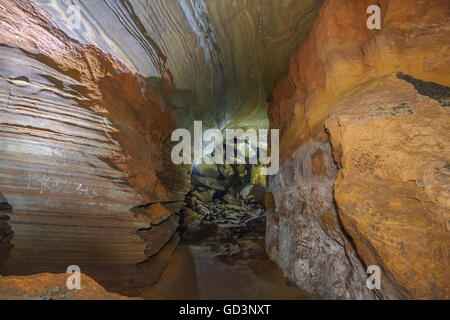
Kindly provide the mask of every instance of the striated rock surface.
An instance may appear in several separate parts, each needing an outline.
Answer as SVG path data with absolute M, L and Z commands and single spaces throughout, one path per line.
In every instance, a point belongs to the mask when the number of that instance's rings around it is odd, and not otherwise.
M 267 245 L 270 255 L 291 279 L 313 295 L 326 298 L 449 298 L 448 247 L 449 240 L 448 211 L 448 140 L 448 87 L 450 83 L 450 59 L 449 53 L 450 8 L 446 0 L 422 1 L 391 0 L 378 2 L 382 12 L 382 30 L 368 30 L 366 26 L 366 10 L 372 1 L 326 0 L 310 33 L 291 62 L 289 73 L 276 88 L 269 111 L 270 127 L 280 129 L 282 159 L 278 175 L 270 178 L 266 203 L 268 208 Z M 383 274 L 381 290 L 371 291 L 366 288 L 366 267 L 373 264 L 380 265 Z
M 181 121 L 192 125 L 192 119 L 204 121 L 204 125 L 221 129 L 233 125 L 245 127 L 267 126 L 267 97 L 271 95 L 273 88 L 287 70 L 287 61 L 295 52 L 307 33 L 323 0 L 255 0 L 243 1 L 227 0 L 217 1 L 195 0 L 97 0 L 76 0 L 80 13 L 80 25 L 68 24 L 70 4 L 64 1 L 32 0 L 49 12 L 52 17 L 68 35 L 85 44 L 92 44 L 117 57 L 132 71 L 147 77 L 164 79 L 156 82 L 163 87 L 172 84 L 178 89 L 167 96 L 178 107 L 175 113 Z
M 139 298 L 129 298 L 113 293 L 108 292 L 91 278 L 83 274 L 81 276 L 81 290 L 68 290 L 66 284 L 69 274 L 51 274 L 47 273 L 28 276 L 12 276 L 4 277 L 0 276 L 0 300 L 136 300 Z
M 75 1 L 81 18 L 72 25 L 67 1 L 0 0 L 0 274 L 12 275 L 48 272 L 61 273 L 74 264 L 105 287 L 148 285 L 158 280 L 178 243 L 178 213 L 186 198 L 186 224 L 213 221 L 198 233 L 232 238 L 237 234 L 217 234 L 221 224 L 260 235 L 262 222 L 267 219 L 266 247 L 270 257 L 280 265 L 288 277 L 314 297 L 347 299 L 374 298 L 449 298 L 449 159 L 450 7 L 447 0 L 378 0 L 382 13 L 382 30 L 366 29 L 367 9 L 372 0 L 269 0 L 265 1 L 135 0 Z M 189 127 L 193 119 L 205 121 L 205 127 L 267 127 L 266 109 L 268 99 L 270 127 L 281 130 L 281 161 L 279 174 L 269 178 L 267 193 L 259 192 L 258 201 L 264 197 L 268 213 L 264 216 L 259 205 L 241 204 L 238 185 L 266 183 L 255 169 L 247 166 L 221 166 L 190 181 L 190 166 L 174 166 L 170 159 L 170 132 L 177 127 Z M 370 291 L 366 286 L 366 266 L 378 264 L 382 271 L 382 290 Z M 271 97 L 270 93 L 286 69 L 286 60 L 305 37 L 320 7 L 319 16 Z M 42 295 L 46 298 L 55 294 L 53 286 Z
M 15 247 L 0 259 L 6 261 L 0 268 L 2 274 L 26 274 L 44 272 L 64 272 L 68 265 L 79 265 L 83 272 L 93 277 L 103 285 L 114 286 L 142 285 L 154 282 L 155 278 L 148 277 L 140 266 L 172 238 L 159 230 L 154 236 L 142 236 L 139 230 L 150 230 L 154 224 L 172 234 L 174 221 L 168 218 L 179 209 L 189 188 L 189 168 L 171 166 L 168 140 L 170 131 L 175 125 L 170 106 L 165 104 L 159 93 L 148 86 L 144 78 L 132 74 L 122 63 L 93 46 L 83 44 L 70 38 L 59 29 L 46 12 L 27 1 L 0 0 L 0 21 L 0 171 L 0 190 L 13 212 L 7 212 L 9 226 L 14 235 L 10 242 Z M 160 219 L 141 215 L 135 209 L 144 208 L 153 204 L 166 207 L 168 213 Z M 5 220 L 2 209 L 2 231 Z

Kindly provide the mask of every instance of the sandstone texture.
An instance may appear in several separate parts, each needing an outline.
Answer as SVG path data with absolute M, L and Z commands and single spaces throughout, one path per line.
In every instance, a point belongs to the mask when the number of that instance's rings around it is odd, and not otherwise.
M 330 133 L 335 158 L 341 170 L 335 183 L 335 197 L 343 225 L 355 243 L 359 254 L 367 265 L 378 265 L 383 267 L 383 282 L 385 291 L 399 290 L 396 295 L 406 298 L 448 298 L 450 294 L 450 284 L 448 267 L 450 263 L 449 249 L 450 239 L 450 188 L 449 151 L 450 113 L 449 107 L 450 88 L 420 81 L 401 74 L 374 80 L 360 87 L 340 101 L 333 109 L 326 125 Z M 415 86 L 419 87 L 420 95 Z
M 269 111 L 270 126 L 281 130 L 281 162 L 279 174 L 269 179 L 266 200 L 268 222 L 266 240 L 269 254 L 293 281 L 314 296 L 324 298 L 449 299 L 449 259 L 449 140 L 450 32 L 450 5 L 446 0 L 424 1 L 378 1 L 382 14 L 382 30 L 368 30 L 366 9 L 372 1 L 326 0 L 310 33 L 291 62 L 289 73 L 276 88 Z M 366 286 L 366 267 L 377 264 L 382 270 L 381 290 L 368 290 Z
M 176 217 L 170 218 L 181 206 L 189 186 L 189 168 L 172 166 L 170 159 L 170 130 L 175 127 L 170 105 L 165 103 L 160 94 L 149 86 L 144 78 L 133 74 L 125 65 L 96 47 L 73 40 L 60 30 L 48 13 L 28 1 L 1 0 L 0 21 L 0 171 L 0 190 L 9 207 L 6 217 L 3 202 L 0 218 L 1 226 L 0 269 L 3 275 L 47 272 L 63 273 L 69 265 L 79 265 L 82 271 L 106 286 L 132 286 L 152 283 L 158 279 L 147 276 L 140 265 L 153 257 L 171 239 L 177 224 Z
M 91 278 L 85 275 L 81 274 L 81 289 L 77 289 L 71 290 L 67 289 L 66 282 L 69 276 L 68 274 L 52 274 L 47 273 L 28 276 L 10 276 L 6 277 L 0 276 L 0 300 L 136 300 L 139 298 L 129 298 L 113 293 L 109 293 L 101 286 Z
M 42 299 L 112 297 L 88 278 L 109 289 L 152 285 L 160 279 L 180 239 L 218 243 L 226 258 L 262 259 L 266 253 L 277 262 L 288 278 L 314 298 L 355 299 L 449 299 L 450 187 L 450 9 L 449 0 L 266 0 L 262 1 L 148 0 L 76 1 L 81 13 L 77 24 L 70 23 L 68 1 L 0 0 L 0 274 L 8 276 L 40 274 L 21 278 L 0 277 L 0 298 L 4 287 L 8 297 Z M 171 132 L 177 128 L 192 129 L 193 120 L 203 120 L 203 128 L 271 128 L 280 130 L 280 171 L 266 180 L 259 165 L 174 165 L 171 160 Z M 73 294 L 64 290 L 63 273 L 69 265 L 79 265 L 90 290 Z M 375 4 L 381 6 L 381 30 L 368 30 L 366 7 Z M 367 289 L 367 266 L 378 265 L 382 273 L 381 290 Z
M 168 99 L 178 106 L 174 113 L 184 127 L 191 125 L 193 120 L 202 120 L 205 126 L 221 129 L 232 126 L 244 127 L 267 126 L 267 98 L 272 92 L 276 84 L 287 71 L 287 62 L 294 53 L 312 25 L 323 0 L 254 0 L 244 1 L 228 0 L 216 1 L 194 0 L 121 0 L 103 1 L 79 0 L 81 12 L 81 29 L 67 23 L 67 11 L 69 3 L 61 0 L 53 1 L 32 0 L 47 11 L 62 30 L 71 37 L 83 43 L 92 44 L 118 58 L 133 72 L 140 74 L 161 87 Z M 172 85 L 178 89 L 169 92 L 166 87 Z

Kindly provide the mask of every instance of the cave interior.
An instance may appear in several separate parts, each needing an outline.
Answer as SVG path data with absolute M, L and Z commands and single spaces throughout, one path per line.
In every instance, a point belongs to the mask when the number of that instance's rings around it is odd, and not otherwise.
M 0 299 L 32 297 L 58 299 L 114 299 L 130 297 L 152 299 L 448 299 L 450 295 L 449 253 L 450 233 L 450 6 L 448 0 L 413 1 L 401 0 L 97 0 L 0 0 Z M 87 290 L 63 291 L 69 266 L 80 268 Z M 372 270 L 379 274 L 378 280 L 367 282 Z M 379 20 L 377 28 L 369 24 Z

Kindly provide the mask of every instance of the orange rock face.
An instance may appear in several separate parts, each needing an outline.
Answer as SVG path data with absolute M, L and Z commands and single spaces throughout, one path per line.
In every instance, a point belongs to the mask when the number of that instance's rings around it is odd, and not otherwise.
M 338 0 L 325 2 L 310 34 L 301 46 L 297 55 L 291 59 L 289 74 L 280 83 L 274 92 L 272 105 L 269 111 L 271 126 L 281 130 L 282 137 L 281 146 L 286 157 L 300 144 L 312 136 L 326 139 L 323 128 L 323 124 L 335 102 L 339 96 L 360 83 L 394 72 L 401 72 L 426 81 L 432 81 L 448 86 L 450 82 L 450 66 L 448 34 L 449 30 L 448 1 L 442 0 L 412 2 L 404 0 L 380 1 L 382 16 L 382 30 L 369 30 L 366 26 L 366 9 L 372 2 L 368 0 L 358 1 Z
M 29 276 L 14 276 L 4 277 L 0 276 L 0 300 L 136 300 L 139 298 L 129 298 L 116 294 L 108 292 L 91 278 L 83 274 L 81 276 L 81 289 L 71 290 L 67 289 L 66 282 L 69 276 L 68 274 L 50 274 L 46 273 Z
M 276 207 L 268 213 L 275 226 L 268 225 L 268 247 L 272 250 L 271 255 L 294 281 L 317 296 L 351 298 L 449 298 L 448 252 L 449 234 L 449 183 L 448 166 L 449 118 L 448 114 L 450 77 L 449 35 L 450 19 L 448 1 L 379 1 L 382 14 L 382 30 L 368 30 L 366 9 L 372 1 L 356 1 L 338 0 L 325 2 L 311 32 L 291 62 L 289 75 L 282 80 L 275 91 L 269 113 L 271 128 L 281 128 L 281 153 L 283 158 L 278 175 L 269 180 L 269 189 L 274 195 Z M 383 274 L 381 290 L 371 291 L 365 287 L 366 267 L 373 264 L 380 265 Z M 313 263 L 318 259 L 332 265 L 328 270 Z M 308 224 L 314 225 L 314 232 L 306 229 Z M 332 144 L 333 161 L 328 148 Z
M 450 88 L 424 82 L 402 75 L 393 75 L 366 83 L 343 99 L 334 107 L 326 125 L 329 130 L 335 156 L 341 169 L 335 184 L 335 197 L 343 225 L 355 242 L 358 252 L 366 264 L 382 266 L 383 270 L 385 289 L 398 290 L 398 295 L 407 298 L 427 298 L 442 299 L 450 297 L 450 281 L 448 267 L 450 263 L 448 252 L 450 240 L 449 226 L 450 198 L 449 162 L 450 138 L 450 112 L 447 107 L 450 96 Z
M 149 260 L 148 252 L 158 252 L 170 239 L 166 232 L 174 232 L 174 221 L 169 219 L 178 209 L 188 188 L 189 180 L 187 167 L 167 167 L 169 132 L 175 125 L 169 105 L 165 105 L 160 94 L 148 86 L 146 80 L 133 74 L 117 60 L 93 46 L 84 45 L 70 38 L 60 31 L 47 13 L 27 1 L 0 0 L 0 137 L 1 173 L 0 191 L 12 209 L 8 222 L 14 237 L 8 242 L 13 245 L 0 269 L 3 274 L 27 274 L 41 272 L 64 272 L 68 265 L 79 265 L 82 271 L 92 276 L 103 285 L 112 286 L 150 284 L 158 279 L 146 274 L 138 264 Z M 166 208 L 167 214 L 157 221 L 159 231 L 153 231 L 153 217 L 144 219 L 133 208 L 157 204 Z M 145 237 L 137 233 L 141 229 Z

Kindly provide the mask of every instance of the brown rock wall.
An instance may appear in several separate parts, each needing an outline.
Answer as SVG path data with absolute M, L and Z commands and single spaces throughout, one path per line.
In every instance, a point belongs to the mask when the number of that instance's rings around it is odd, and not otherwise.
M 37 8 L 28 1 L 1 0 L 0 21 L 0 175 L 0 190 L 14 210 L 8 223 L 15 235 L 11 241 L 14 246 L 10 256 L 1 268 L 3 274 L 26 274 L 44 272 L 64 272 L 68 265 L 80 265 L 81 271 L 94 276 L 99 282 L 117 286 L 146 284 L 153 282 L 136 266 L 150 258 L 145 252 L 150 243 L 165 244 L 170 237 L 164 236 L 163 240 L 140 236 L 137 230 L 150 230 L 154 221 L 150 218 L 142 219 L 133 208 L 157 204 L 168 207 L 169 216 L 178 211 L 189 183 L 188 169 L 183 167 L 175 168 L 167 166 L 167 141 L 171 129 L 175 126 L 169 106 L 165 105 L 159 93 L 148 86 L 144 78 L 134 75 L 119 61 L 95 47 L 82 44 L 69 38 L 60 30 L 44 10 Z M 173 224 L 158 220 L 159 227 L 174 232 Z M 153 248 L 152 253 L 162 248 Z
M 450 98 L 450 88 L 406 78 L 421 86 L 423 95 L 419 94 L 412 83 L 406 80 L 404 75 L 394 74 L 365 84 L 354 91 L 336 105 L 326 123 L 341 171 L 335 183 L 335 197 L 343 225 L 355 242 L 359 253 L 367 265 L 379 265 L 383 270 L 385 289 L 396 288 L 404 298 L 421 298 L 448 299 L 450 292 L 448 246 L 450 242 L 449 222 L 450 202 L 449 158 L 450 142 L 449 136 L 450 113 L 441 101 Z M 436 91 L 441 94 L 431 98 L 425 94 L 433 96 Z

